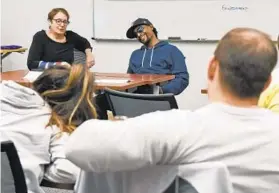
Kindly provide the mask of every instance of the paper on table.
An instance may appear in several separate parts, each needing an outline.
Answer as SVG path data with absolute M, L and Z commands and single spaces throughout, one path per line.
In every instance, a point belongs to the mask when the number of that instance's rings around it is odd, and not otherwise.
M 25 75 L 24 78 L 25 79 L 29 80 L 31 82 L 35 81 L 42 73 L 43 72 L 35 71 L 29 71 L 28 74 Z
M 96 78 L 95 83 L 113 84 L 121 84 L 129 82 L 129 79 L 97 79 Z

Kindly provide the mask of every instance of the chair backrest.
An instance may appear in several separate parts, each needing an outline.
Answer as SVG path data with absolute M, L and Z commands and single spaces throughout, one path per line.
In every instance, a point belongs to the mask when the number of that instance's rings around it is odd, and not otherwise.
M 21 163 L 19 159 L 17 151 L 12 141 L 2 141 L 1 144 L 1 192 L 4 193 L 27 193 L 27 188 L 24 174 Z
M 77 64 L 86 64 L 86 57 L 85 53 L 76 49 L 74 49 L 74 62 L 72 63 Z
M 52 182 L 48 180 L 44 179 L 43 179 L 40 185 L 42 189 L 43 189 L 45 193 L 72 193 L 74 192 L 74 188 L 75 184 L 73 182 L 72 184 L 66 183 L 62 183 Z
M 172 94 L 157 94 L 159 95 L 151 94 L 139 94 L 116 91 L 111 89 L 105 89 L 104 92 L 106 96 L 114 116 L 116 115 L 119 116 L 135 117 L 143 114 L 160 110 L 163 111 L 163 110 L 178 109 L 178 106 L 174 95 Z

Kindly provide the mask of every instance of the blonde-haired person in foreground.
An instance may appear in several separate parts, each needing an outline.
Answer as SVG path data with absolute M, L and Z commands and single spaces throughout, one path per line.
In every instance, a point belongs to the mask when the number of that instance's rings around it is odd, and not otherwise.
M 270 86 L 262 93 L 258 103 L 260 107 L 266 108 L 271 110 L 274 112 L 279 113 L 279 67 L 278 67 L 273 71 L 272 76 L 272 80 Z
M 98 172 L 122 172 L 146 168 L 146 171 L 155 166 L 193 164 L 208 162 L 221 162 L 227 167 L 234 193 L 279 193 L 279 115 L 268 110 L 257 106 L 258 100 L 262 91 L 270 85 L 271 73 L 277 62 L 277 49 L 267 34 L 257 30 L 248 28 L 237 28 L 228 32 L 220 41 L 209 64 L 207 76 L 208 80 L 208 94 L 211 104 L 205 106 L 192 112 L 181 110 L 175 110 L 151 113 L 117 122 L 96 120 L 89 120 L 78 127 L 71 135 L 65 149 L 67 158 L 85 171 Z M 147 184 L 146 179 L 150 176 L 142 174 L 142 179 L 135 182 L 134 186 L 142 184 L 141 189 Z M 87 193 L 84 189 L 90 190 L 94 184 L 84 183 L 77 192 Z M 179 192 L 188 192 L 188 186 L 183 184 Z M 151 193 L 160 193 L 159 189 Z M 163 182 L 158 182 L 162 187 Z M 154 176 L 156 180 L 160 176 Z M 225 185 L 220 182 L 220 186 Z M 129 186 L 134 184 L 125 184 Z
M 1 110 L 0 127 L 1 135 L 4 139 L 13 141 L 18 151 L 19 157 L 22 164 L 29 193 L 45 193 L 40 187 L 40 182 L 44 178 L 54 182 L 65 183 L 74 183 L 80 170 L 79 168 L 65 158 L 64 145 L 68 138 L 68 133 L 70 133 L 83 122 L 96 117 L 95 109 L 92 103 L 93 83 L 93 74 L 88 71 L 84 65 L 73 65 L 71 69 L 61 66 L 56 66 L 44 71 L 33 84 L 33 90 L 11 81 L 4 81 L 0 84 L 1 88 Z

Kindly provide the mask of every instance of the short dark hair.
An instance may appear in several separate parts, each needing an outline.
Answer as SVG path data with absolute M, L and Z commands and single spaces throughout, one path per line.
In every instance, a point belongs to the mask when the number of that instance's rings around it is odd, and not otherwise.
M 158 32 L 156 28 L 154 26 L 153 28 L 153 32 L 155 35 L 157 39 L 158 37 Z
M 54 16 L 60 12 L 66 15 L 68 21 L 70 18 L 70 16 L 67 10 L 63 8 L 53 8 L 48 14 L 48 19 L 49 21 L 53 20 Z
M 228 32 L 220 41 L 214 53 L 216 59 L 219 63 L 221 80 L 224 85 L 228 89 L 235 95 L 242 98 L 246 98 L 259 97 L 265 86 L 277 62 L 277 51 L 276 47 L 268 35 L 255 29 L 247 28 L 237 28 Z

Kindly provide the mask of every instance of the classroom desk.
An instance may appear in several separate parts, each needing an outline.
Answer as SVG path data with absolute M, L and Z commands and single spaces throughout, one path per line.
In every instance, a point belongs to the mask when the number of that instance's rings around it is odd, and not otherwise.
M 20 48 L 18 49 L 6 49 L 0 50 L 1 55 L 1 59 L 3 59 L 12 53 L 16 52 L 17 53 L 22 53 L 26 51 L 28 49 L 26 48 Z
M 122 79 L 128 79 L 129 81 L 130 82 L 116 84 L 110 83 L 96 83 L 96 86 L 95 84 L 97 90 L 101 90 L 105 88 L 109 88 L 122 91 L 144 85 L 151 85 L 158 84 L 171 80 L 176 76 L 172 75 L 165 75 L 143 74 L 136 74 L 114 73 L 99 73 L 97 72 L 93 74 L 95 74 L 95 80 L 110 79 L 114 80 L 113 79 L 117 80 Z M 1 72 L 0 80 L 12 80 L 22 85 L 29 87 L 31 87 L 32 83 L 27 80 L 23 78 L 28 72 L 28 70 L 19 70 L 15 71 Z
M 1 63 L 0 70 L 2 74 L 2 60 L 12 53 L 23 53 L 28 49 L 26 48 L 21 48 L 17 49 L 0 49 L 1 57 Z

